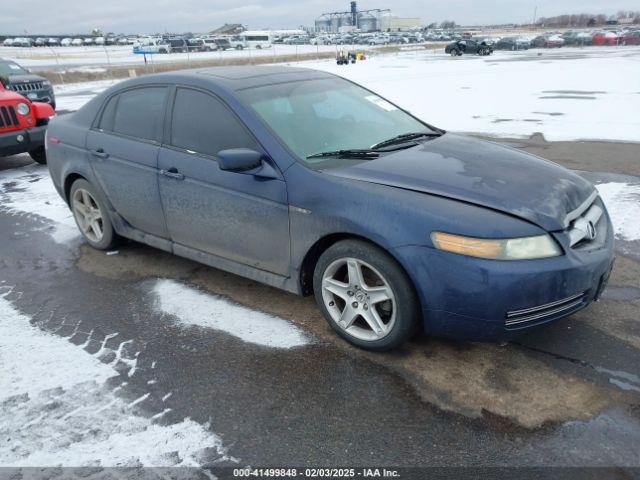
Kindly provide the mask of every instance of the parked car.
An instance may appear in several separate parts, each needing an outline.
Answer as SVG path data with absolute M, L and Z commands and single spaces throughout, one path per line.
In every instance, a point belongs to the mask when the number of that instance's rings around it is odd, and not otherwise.
M 514 36 L 510 37 L 504 37 L 499 40 L 493 45 L 495 50 L 510 50 L 514 51 L 521 50 L 528 50 L 530 46 L 530 41 L 521 37 Z
M 55 99 L 53 87 L 50 81 L 43 77 L 33 74 L 23 67 L 11 60 L 0 59 L 0 81 L 6 90 L 15 92 L 25 97 L 30 101 L 48 103 L 55 109 Z
M 66 47 L 71 46 L 73 39 L 68 37 L 61 39 L 60 44 L 61 46 Z
M 13 46 L 14 40 L 13 38 L 6 38 L 3 42 L 3 46 L 8 47 Z
M 595 33 L 592 38 L 593 45 L 608 45 L 610 46 L 614 45 L 618 45 L 622 40 L 619 35 L 615 32 L 609 31 L 601 31 Z
M 232 49 L 234 48 L 229 39 L 225 38 L 217 38 L 214 40 L 215 50 L 225 50 Z M 238 49 L 237 46 L 236 49 Z
M 561 35 L 564 41 L 564 45 L 569 46 L 583 46 L 592 45 L 592 33 L 586 31 L 575 30 L 571 31 L 568 31 Z
M 622 44 L 625 45 L 640 45 L 640 30 L 635 30 L 637 31 L 630 31 L 625 34 L 622 38 Z
M 211 51 L 212 49 L 210 45 L 206 43 L 203 39 L 199 38 L 192 38 L 187 40 L 188 50 L 191 52 L 198 52 Z
M 43 37 L 37 37 L 34 42 L 34 46 L 39 47 L 47 46 L 46 45 L 46 43 L 47 39 Z
M 168 53 L 183 53 L 188 51 L 188 45 L 186 39 L 182 37 L 171 37 L 163 39 L 164 43 L 168 44 L 170 49 Z
M 34 43 L 32 39 L 27 37 L 18 37 L 14 39 L 13 38 L 12 46 L 17 47 L 32 47 Z
M 45 132 L 46 126 L 50 118 L 55 115 L 53 108 L 45 103 L 33 102 L 14 91 L 6 89 L 0 78 L 0 157 L 28 152 L 33 160 L 41 164 L 46 163 L 46 155 L 44 147 Z
M 531 46 L 535 48 L 558 48 L 563 46 L 565 42 L 563 38 L 558 35 L 554 34 L 546 34 L 535 37 L 531 42 Z
M 59 39 L 54 37 L 51 37 L 47 39 L 47 45 L 50 46 L 60 46 L 60 41 Z
M 493 46 L 485 44 L 484 42 L 480 43 L 473 40 L 461 40 L 448 44 L 445 48 L 445 53 L 449 54 L 452 56 L 459 56 L 465 54 L 490 55 L 493 53 Z
M 74 38 L 71 42 L 71 46 L 82 46 L 84 42 L 83 43 L 83 39 L 79 38 Z
M 55 188 L 69 205 L 86 242 L 98 249 L 111 249 L 120 235 L 277 287 L 315 298 L 328 323 L 341 337 L 365 349 L 382 350 L 399 346 L 418 330 L 458 338 L 502 340 L 580 310 L 599 297 L 607 282 L 613 260 L 613 228 L 595 186 L 581 176 L 558 165 L 516 149 L 444 131 L 427 124 L 373 92 L 327 72 L 272 66 L 268 67 L 224 67 L 148 75 L 118 83 L 75 112 L 52 120 L 47 136 L 48 164 Z
M 133 53 L 142 54 L 142 53 L 153 54 L 155 53 L 160 54 L 166 54 L 171 53 L 172 49 L 170 43 L 164 39 L 153 37 L 144 37 L 137 39 L 133 46 Z

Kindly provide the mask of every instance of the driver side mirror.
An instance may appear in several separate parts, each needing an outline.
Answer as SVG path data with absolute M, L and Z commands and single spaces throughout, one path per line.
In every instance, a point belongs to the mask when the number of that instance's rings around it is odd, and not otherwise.
M 257 177 L 268 178 L 279 178 L 277 171 L 267 162 L 266 162 L 262 153 L 250 149 L 242 148 L 229 149 L 218 152 L 217 157 L 219 168 L 222 170 L 253 175 Z

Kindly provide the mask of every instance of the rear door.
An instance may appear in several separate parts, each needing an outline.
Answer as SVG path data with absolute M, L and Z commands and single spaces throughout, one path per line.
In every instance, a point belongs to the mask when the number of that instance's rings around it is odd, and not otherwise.
M 243 124 L 221 100 L 207 92 L 178 86 L 168 115 L 170 123 L 159 157 L 159 184 L 167 226 L 172 240 L 178 244 L 276 274 L 288 276 L 290 263 L 289 222 L 286 183 L 281 179 L 266 179 L 243 173 L 224 171 L 219 168 L 216 158 L 218 151 L 233 148 L 247 148 L 264 152 L 261 147 Z
M 158 156 L 163 128 L 163 121 L 169 90 L 167 86 L 147 86 L 129 89 L 113 96 L 108 100 L 97 123 L 88 133 L 87 144 L 94 173 L 100 185 L 117 212 L 133 227 L 147 233 L 161 237 L 167 238 L 157 179 L 158 169 Z

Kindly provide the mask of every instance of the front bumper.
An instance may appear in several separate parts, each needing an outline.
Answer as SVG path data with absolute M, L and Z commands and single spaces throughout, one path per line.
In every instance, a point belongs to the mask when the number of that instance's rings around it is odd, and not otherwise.
M 614 262 L 612 228 L 607 228 L 606 238 L 598 248 L 589 250 L 568 249 L 565 255 L 547 259 L 520 261 L 493 261 L 458 255 L 426 247 L 414 246 L 401 247 L 397 249 L 399 259 L 414 281 L 421 301 L 425 329 L 429 334 L 460 339 L 482 341 L 497 341 L 510 339 L 532 328 L 540 326 L 570 315 L 584 308 L 599 297 L 606 285 Z
M 39 126 L 26 129 L 0 133 L 0 156 L 7 156 L 28 152 L 43 146 L 46 130 L 46 126 Z

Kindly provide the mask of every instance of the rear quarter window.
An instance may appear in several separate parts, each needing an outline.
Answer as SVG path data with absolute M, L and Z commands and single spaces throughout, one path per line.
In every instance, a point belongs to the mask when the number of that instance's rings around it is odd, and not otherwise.
M 164 108 L 167 92 L 167 87 L 144 87 L 126 91 L 112 97 L 104 108 L 99 127 L 102 130 L 145 140 L 158 141 L 161 136 Z

